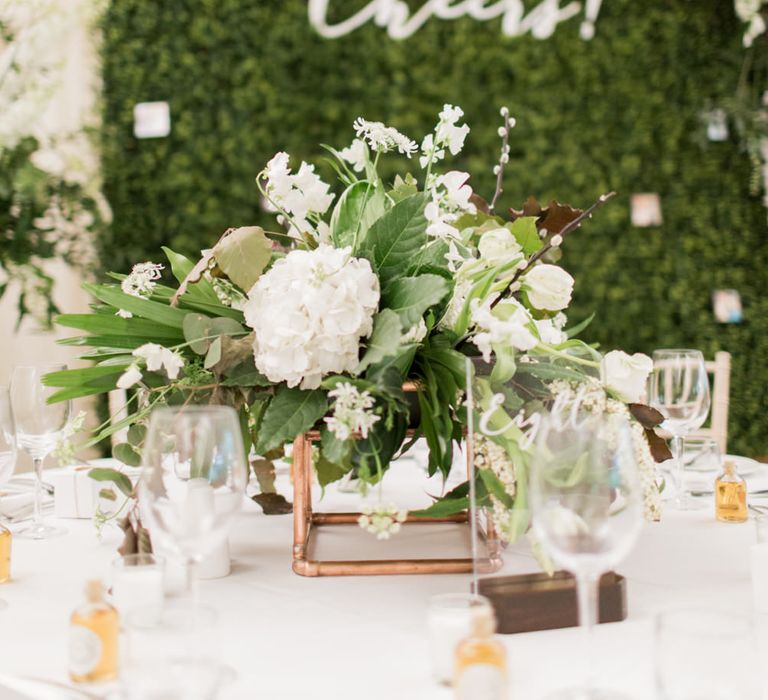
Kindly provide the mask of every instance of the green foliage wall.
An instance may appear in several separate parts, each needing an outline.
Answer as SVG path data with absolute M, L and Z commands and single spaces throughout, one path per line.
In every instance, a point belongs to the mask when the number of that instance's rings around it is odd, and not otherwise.
M 463 106 L 473 130 L 457 167 L 471 170 L 476 191 L 492 195 L 499 106 L 506 103 L 517 118 L 504 203 L 517 206 L 529 194 L 588 206 L 602 191 L 617 190 L 621 195 L 566 244 L 566 265 L 578 277 L 572 319 L 599 311 L 590 333 L 605 346 L 647 352 L 658 346 L 694 346 L 709 354 L 722 348 L 734 353 L 730 451 L 768 455 L 768 294 L 768 234 L 764 207 L 748 193 L 750 167 L 736 140 L 713 144 L 704 139 L 700 110 L 734 94 L 744 51 L 730 0 L 605 0 L 593 42 L 578 39 L 578 17 L 562 24 L 550 40 L 502 37 L 499 22 L 432 20 L 411 39 L 397 43 L 372 24 L 340 40 L 323 40 L 309 28 L 306 0 L 118 0 L 107 11 L 104 27 L 104 161 L 106 188 L 116 219 L 102 246 L 105 266 L 125 271 L 136 261 L 158 258 L 161 243 L 188 253 L 211 244 L 223 229 L 264 220 L 253 178 L 276 150 L 288 150 L 296 161 L 321 157 L 320 141 L 342 147 L 352 139 L 351 122 L 359 115 L 388 122 L 417 139 L 429 130 L 444 101 Z M 138 141 L 132 135 L 132 107 L 138 101 L 169 100 L 174 128 L 169 138 Z M 664 226 L 647 230 L 630 226 L 628 197 L 634 192 L 659 192 L 663 202 Z M 726 327 L 713 322 L 710 296 L 714 288 L 737 288 L 743 296 L 745 323 Z M 360 0 L 329 3 L 345 9 L 341 19 L 366 3 Z

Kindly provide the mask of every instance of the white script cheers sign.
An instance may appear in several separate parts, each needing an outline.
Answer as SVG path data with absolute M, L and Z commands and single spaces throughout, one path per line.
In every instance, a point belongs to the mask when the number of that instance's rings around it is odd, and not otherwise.
M 309 20 L 318 33 L 325 38 L 334 39 L 350 33 L 373 21 L 377 26 L 384 27 L 391 38 L 400 40 L 412 36 L 432 17 L 451 21 L 466 15 L 480 22 L 502 17 L 502 32 L 508 36 L 519 36 L 529 32 L 536 38 L 545 39 L 551 36 L 559 24 L 579 14 L 584 8 L 584 16 L 580 30 L 581 37 L 586 40 L 594 37 L 594 26 L 603 0 L 588 0 L 584 3 L 573 1 L 561 6 L 562 0 L 543 0 L 526 12 L 523 0 L 428 0 L 417 10 L 412 13 L 407 3 L 402 0 L 373 0 L 350 17 L 335 24 L 328 24 L 328 10 L 331 0 L 309 0 Z

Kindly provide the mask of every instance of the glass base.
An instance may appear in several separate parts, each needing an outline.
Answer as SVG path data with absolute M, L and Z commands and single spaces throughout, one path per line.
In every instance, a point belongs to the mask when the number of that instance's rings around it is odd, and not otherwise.
M 18 530 L 13 533 L 14 538 L 38 540 L 56 538 L 64 535 L 67 531 L 65 528 L 48 525 L 42 523 L 36 524 L 33 523 Z
M 561 690 L 545 696 L 544 700 L 634 700 L 632 697 L 617 691 L 607 689 L 591 688 L 574 688 Z

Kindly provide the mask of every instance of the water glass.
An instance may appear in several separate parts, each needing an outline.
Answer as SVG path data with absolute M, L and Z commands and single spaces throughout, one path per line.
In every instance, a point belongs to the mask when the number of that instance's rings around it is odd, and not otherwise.
M 761 697 L 756 671 L 758 662 L 756 650 L 757 640 L 751 620 L 747 617 L 707 610 L 684 610 L 662 613 L 656 622 L 656 683 L 660 700 L 744 700 Z
M 711 506 L 714 481 L 716 477 L 722 470 L 723 463 L 719 443 L 712 437 L 685 437 L 684 442 L 683 458 L 684 466 L 684 481 L 685 497 L 698 507 Z M 699 498 L 691 498 L 692 493 Z
M 154 609 L 159 613 L 164 601 L 164 569 L 163 562 L 157 559 L 154 555 L 146 553 L 123 555 L 112 562 L 112 599 L 122 618 L 126 619 L 130 612 L 137 609 L 150 610 Z
M 428 626 L 433 675 L 437 682 L 449 685 L 453 678 L 456 646 L 471 633 L 474 614 L 480 609 L 492 607 L 488 598 L 477 595 L 457 593 L 436 595 L 430 598 L 428 608 Z
M 226 676 L 216 652 L 219 647 L 216 628 L 217 614 L 213 608 L 203 605 L 196 605 L 190 601 L 176 601 L 159 612 L 154 608 L 136 609 L 128 614 L 125 625 L 125 648 L 121 673 L 121 689 L 125 700 L 214 700 Z

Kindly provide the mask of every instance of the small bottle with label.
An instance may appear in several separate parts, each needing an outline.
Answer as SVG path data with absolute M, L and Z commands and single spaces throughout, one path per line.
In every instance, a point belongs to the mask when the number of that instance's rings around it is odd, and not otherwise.
M 0 583 L 6 582 L 10 579 L 11 573 L 11 550 L 12 536 L 10 531 L 0 522 Z
M 748 517 L 747 504 L 747 489 L 745 480 L 737 473 L 735 465 L 732 461 L 725 461 L 723 473 L 718 476 L 715 482 L 715 502 L 716 517 L 718 521 L 741 523 L 747 521 Z
M 456 700 L 502 700 L 506 698 L 507 676 L 506 651 L 504 646 L 494 638 L 496 623 L 493 610 L 489 608 L 478 608 L 472 619 L 472 632 L 468 638 L 459 643 L 456 649 L 454 686 Z
M 70 642 L 69 667 L 71 680 L 75 682 L 98 682 L 114 680 L 117 676 L 119 620 L 117 611 L 104 600 L 104 587 L 101 581 L 97 579 L 88 581 L 86 588 L 86 603 L 74 611 L 70 619 Z

